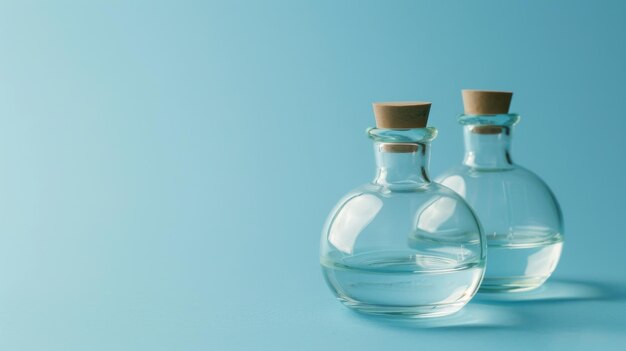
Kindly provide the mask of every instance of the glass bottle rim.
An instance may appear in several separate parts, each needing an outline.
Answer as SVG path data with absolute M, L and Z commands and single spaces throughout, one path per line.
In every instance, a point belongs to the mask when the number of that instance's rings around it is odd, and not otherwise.
M 438 132 L 436 128 L 432 127 L 405 129 L 394 129 L 376 128 L 372 127 L 365 130 L 369 138 L 377 142 L 392 143 L 428 143 L 437 137 Z
M 458 122 L 462 125 L 487 125 L 508 127 L 516 125 L 521 119 L 521 115 L 514 113 L 510 113 L 508 114 L 498 114 L 484 115 L 462 114 L 458 118 Z

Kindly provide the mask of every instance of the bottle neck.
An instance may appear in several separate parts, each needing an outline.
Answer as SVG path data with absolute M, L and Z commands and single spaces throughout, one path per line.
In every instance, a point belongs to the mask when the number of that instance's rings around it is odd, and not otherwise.
M 374 184 L 393 189 L 398 189 L 419 187 L 430 183 L 430 179 L 428 175 L 428 168 L 430 152 L 429 143 L 392 143 L 374 142 L 374 149 L 377 169 L 376 176 L 373 182 Z
M 504 169 L 513 167 L 513 163 L 510 154 L 511 128 L 506 126 L 498 126 L 484 125 L 480 126 L 472 125 L 466 125 L 464 128 L 465 154 L 463 164 L 472 168 L 489 169 Z

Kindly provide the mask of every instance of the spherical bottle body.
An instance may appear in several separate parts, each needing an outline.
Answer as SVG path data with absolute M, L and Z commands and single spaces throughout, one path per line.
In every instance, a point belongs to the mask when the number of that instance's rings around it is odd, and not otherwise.
M 373 181 L 354 190 L 341 199 L 330 214 L 323 229 L 321 241 L 321 265 L 326 282 L 339 300 L 349 307 L 362 312 L 391 316 L 415 318 L 446 315 L 458 311 L 474 296 L 481 282 L 485 267 L 485 240 L 475 213 L 458 194 L 444 186 L 430 181 L 427 171 L 429 144 L 437 133 L 433 128 L 400 130 L 370 129 L 369 134 L 374 141 L 377 167 L 377 175 Z
M 531 290 L 543 284 L 553 272 L 560 258 L 563 242 L 563 225 L 561 209 L 552 191 L 539 177 L 530 171 L 513 163 L 510 154 L 510 143 L 512 127 L 520 120 L 517 114 L 485 115 L 461 115 L 460 122 L 464 125 L 465 155 L 462 165 L 441 175 L 436 181 L 455 191 L 468 202 L 480 219 L 487 241 L 487 268 L 480 291 L 503 292 Z

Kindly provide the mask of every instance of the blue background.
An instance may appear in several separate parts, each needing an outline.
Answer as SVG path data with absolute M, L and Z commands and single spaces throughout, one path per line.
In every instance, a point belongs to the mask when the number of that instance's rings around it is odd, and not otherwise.
M 618 349 L 626 343 L 626 237 L 624 233 L 624 180 L 626 68 L 626 3 L 617 1 L 328 1 L 201 2 L 181 1 L 8 1 L 0 4 L 0 347 L 4 350 L 435 349 L 458 348 L 507 349 Z M 514 90 L 512 110 L 523 115 L 514 135 L 513 160 L 540 174 L 560 199 L 566 222 L 566 242 L 562 261 L 547 287 L 505 303 L 481 295 L 454 317 L 408 325 L 359 316 L 336 302 L 321 277 L 318 260 L 319 235 L 327 213 L 345 192 L 373 177 L 374 160 L 364 129 L 374 124 L 370 102 L 392 100 L 432 100 L 430 124 L 441 131 L 432 148 L 431 173 L 434 177 L 462 160 L 462 134 L 455 117 L 462 111 L 461 88 Z

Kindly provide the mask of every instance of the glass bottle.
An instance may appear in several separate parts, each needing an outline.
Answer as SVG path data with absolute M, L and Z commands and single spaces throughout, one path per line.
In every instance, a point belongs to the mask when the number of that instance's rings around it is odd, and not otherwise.
M 465 113 L 458 119 L 464 130 L 465 156 L 461 166 L 440 176 L 437 181 L 459 193 L 472 207 L 479 217 L 487 239 L 487 270 L 480 291 L 521 291 L 530 290 L 543 284 L 553 272 L 560 258 L 563 240 L 562 214 L 558 202 L 549 187 L 534 173 L 513 163 L 510 154 L 511 130 L 520 118 L 517 114 L 508 113 L 512 92 L 463 90 Z
M 461 309 L 476 293 L 484 272 L 485 250 L 484 238 L 474 212 L 459 195 L 447 188 L 431 181 L 428 174 L 429 144 L 437 135 L 436 128 L 425 128 L 431 103 L 378 103 L 374 105 L 377 127 L 368 130 L 369 137 L 373 140 L 377 171 L 373 181 L 355 189 L 343 197 L 328 216 L 321 238 L 321 265 L 327 284 L 343 304 L 358 311 L 373 314 L 411 318 L 448 315 Z

